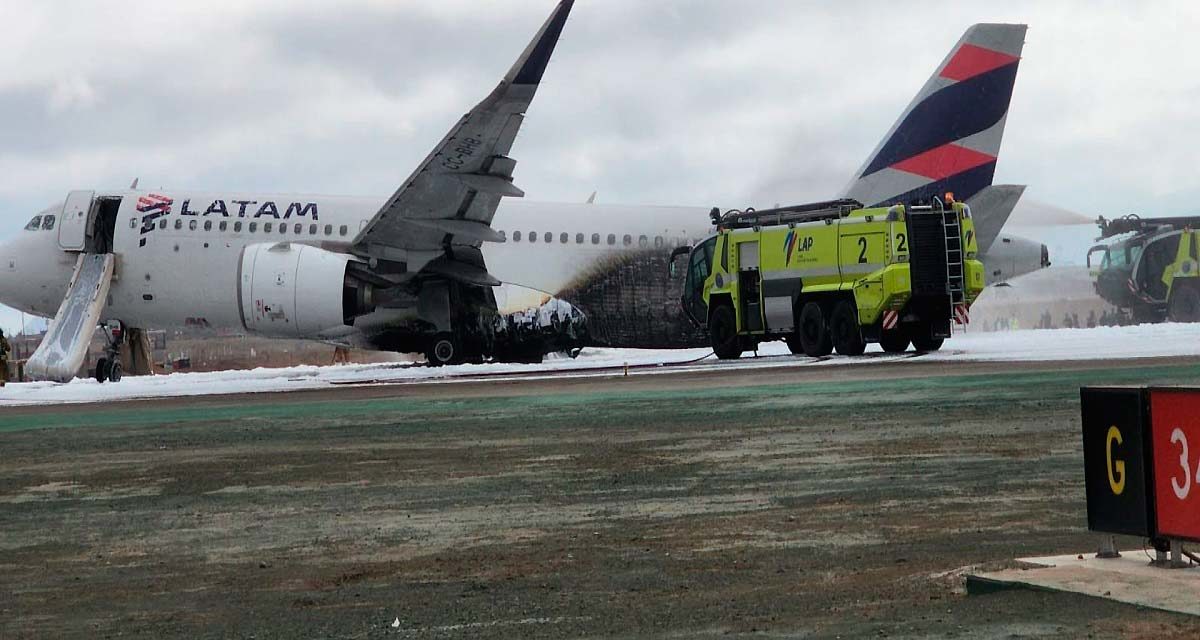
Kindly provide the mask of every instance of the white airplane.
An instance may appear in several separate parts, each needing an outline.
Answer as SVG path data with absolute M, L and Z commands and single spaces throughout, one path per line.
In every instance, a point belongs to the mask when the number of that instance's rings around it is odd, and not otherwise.
M 88 339 L 97 323 L 136 328 L 195 325 L 392 351 L 424 353 L 432 365 L 495 359 L 539 359 L 546 351 L 584 346 L 679 347 L 703 343 L 703 337 L 684 318 L 679 301 L 683 279 L 668 275 L 672 250 L 695 243 L 710 232 L 709 207 L 655 207 L 527 203 L 505 199 L 523 196 L 511 181 L 516 162 L 508 154 L 574 2 L 562 0 L 497 88 L 459 121 L 392 196 L 372 198 L 173 190 L 76 191 L 31 219 L 24 232 L 0 246 L 0 302 L 34 315 L 55 316 L 43 345 L 26 366 L 31 376 L 69 380 L 81 366 Z M 977 209 L 980 248 L 992 243 L 1021 190 L 990 186 L 1024 38 L 1025 25 L 975 25 L 966 32 L 843 193 L 869 204 L 926 198 L 953 190 L 963 200 L 990 199 L 998 201 Z M 111 353 L 95 372 L 100 380 L 120 378 Z M 539 312 L 516 313 L 548 302 Z

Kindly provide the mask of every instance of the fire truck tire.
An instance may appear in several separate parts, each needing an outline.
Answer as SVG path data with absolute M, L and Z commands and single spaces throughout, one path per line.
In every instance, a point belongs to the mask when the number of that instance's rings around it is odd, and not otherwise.
M 853 303 L 846 300 L 837 302 L 831 315 L 829 326 L 833 344 L 838 354 L 845 356 L 858 356 L 864 353 L 866 344 L 859 325 L 857 309 Z
M 888 331 L 884 331 L 880 337 L 880 344 L 883 350 L 888 353 L 904 353 L 908 348 L 910 344 L 910 338 L 905 332 L 899 329 Z
M 1189 282 L 1181 282 L 1177 280 L 1169 302 L 1167 319 L 1172 322 L 1200 322 L 1200 288 Z
M 742 344 L 741 339 L 737 332 L 736 318 L 733 308 L 725 303 L 713 309 L 709 322 L 709 330 L 712 347 L 715 354 L 720 359 L 738 359 L 742 353 Z
M 789 347 L 793 354 L 798 354 L 802 353 L 810 357 L 824 357 L 833 352 L 833 344 L 824 314 L 819 304 L 815 302 L 807 302 L 801 308 L 796 321 L 796 328 L 794 334 L 788 340 Z
M 929 335 L 927 326 L 924 332 L 913 336 L 912 341 L 914 348 L 919 352 L 932 352 L 940 350 L 944 342 L 944 338 L 934 338 Z

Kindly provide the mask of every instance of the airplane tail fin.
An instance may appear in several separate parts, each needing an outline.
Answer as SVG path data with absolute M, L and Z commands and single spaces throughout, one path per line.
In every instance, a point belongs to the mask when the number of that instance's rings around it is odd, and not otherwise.
M 959 201 L 968 200 L 992 182 L 1027 27 L 1019 24 L 977 24 L 969 28 L 892 127 L 842 194 L 871 206 L 893 203 L 906 203 L 952 192 Z
M 979 254 L 985 254 L 999 235 L 1003 227 L 1023 194 L 1026 187 L 1022 185 L 990 185 L 979 191 L 967 201 L 972 211 Z

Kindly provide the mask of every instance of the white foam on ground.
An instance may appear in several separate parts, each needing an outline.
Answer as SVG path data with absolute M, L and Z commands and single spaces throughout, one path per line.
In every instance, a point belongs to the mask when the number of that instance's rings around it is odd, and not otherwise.
M 721 362 L 710 356 L 709 349 L 662 350 L 588 349 L 576 360 L 555 356 L 538 365 L 506 364 L 467 365 L 439 368 L 391 364 L 316 366 L 128 377 L 116 384 L 80 379 L 64 384 L 44 382 L 12 383 L 0 390 L 0 406 L 91 402 L 151 398 L 321 389 L 343 384 L 438 383 L 484 379 L 536 379 L 549 377 L 610 375 L 629 364 L 631 376 L 715 367 L 731 371 L 747 368 L 844 365 L 849 364 L 893 362 L 907 357 L 883 354 L 876 344 L 868 347 L 868 356 L 853 358 L 835 356 L 821 360 L 792 356 L 784 343 L 763 344 L 758 359 L 747 353 L 740 361 Z M 1032 361 L 1122 359 L 1200 355 L 1200 324 L 1155 324 L 1130 327 L 1102 327 L 1090 329 L 1033 330 L 993 333 L 962 332 L 948 341 L 942 351 L 919 356 L 922 361 Z

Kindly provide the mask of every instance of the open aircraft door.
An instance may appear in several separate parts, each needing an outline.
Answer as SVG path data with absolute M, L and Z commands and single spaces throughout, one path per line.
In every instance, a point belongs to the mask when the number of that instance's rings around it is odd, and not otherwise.
M 68 195 L 59 220 L 58 229 L 58 238 L 61 249 L 68 251 L 82 251 L 85 246 L 91 206 L 95 191 L 72 191 Z

